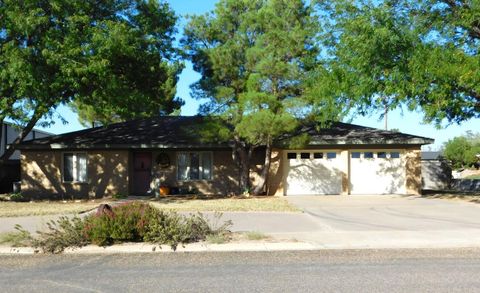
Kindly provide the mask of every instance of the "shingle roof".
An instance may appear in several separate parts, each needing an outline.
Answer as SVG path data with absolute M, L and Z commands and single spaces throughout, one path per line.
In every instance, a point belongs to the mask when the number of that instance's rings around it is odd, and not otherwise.
M 420 145 L 433 143 L 435 141 L 430 138 L 412 135 L 394 131 L 390 131 L 339 122 L 333 122 L 330 127 L 319 130 L 312 126 L 304 126 L 299 132 L 304 133 L 308 133 L 310 138 L 310 145 L 325 145 L 340 144 L 345 145 L 368 144 L 372 145 L 391 144 L 411 144 Z
M 222 148 L 230 147 L 228 143 L 216 142 L 205 142 L 198 132 L 198 126 L 203 123 L 204 118 L 200 116 L 163 116 L 145 119 L 140 119 L 72 132 L 34 140 L 22 143 L 18 148 L 23 149 L 82 149 L 86 148 L 95 149 L 115 148 L 119 149 L 150 148 Z M 329 145 L 334 144 L 422 144 L 434 143 L 432 139 L 402 133 L 386 131 L 355 125 L 343 123 L 333 123 L 330 128 L 318 131 L 313 127 L 304 127 L 299 131 L 309 133 L 311 137 L 310 143 L 312 146 L 325 144 Z

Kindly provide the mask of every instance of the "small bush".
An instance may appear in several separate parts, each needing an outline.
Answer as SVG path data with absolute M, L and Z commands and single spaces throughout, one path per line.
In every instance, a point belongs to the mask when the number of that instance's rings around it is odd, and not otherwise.
M 60 253 L 69 247 L 78 248 L 89 244 L 89 241 L 84 232 L 84 223 L 82 219 L 78 217 L 70 218 L 64 216 L 55 221 L 55 219 L 47 223 L 48 232 L 36 231 L 40 235 L 32 241 L 35 248 L 40 248 L 45 253 Z
M 185 218 L 174 212 L 156 210 L 151 216 L 144 238 L 145 242 L 151 242 L 157 244 L 166 244 L 171 246 L 173 250 L 176 250 L 178 244 L 189 242 L 189 233 Z
M 148 204 L 134 202 L 132 203 L 127 203 L 114 207 L 111 213 L 102 213 L 93 215 L 85 218 L 85 232 L 89 240 L 94 244 L 102 246 L 123 242 L 138 242 L 143 240 L 146 225 L 152 215 L 156 210 Z
M 119 199 L 123 199 L 127 198 L 127 196 L 122 194 L 115 194 L 111 197 L 118 200 Z
M 46 253 L 61 253 L 68 247 L 81 247 L 91 243 L 103 246 L 124 242 L 149 242 L 160 245 L 167 244 L 174 250 L 181 244 L 205 240 L 217 243 L 223 243 L 229 240 L 230 231 L 227 229 L 233 224 L 229 221 L 220 223 L 221 214 L 217 213 L 214 217 L 215 221 L 212 225 L 202 214 L 187 216 L 180 215 L 175 212 L 159 210 L 146 203 L 130 202 L 112 208 L 108 205 L 102 206 L 96 214 L 88 216 L 83 219 L 63 217 L 56 221 L 48 222 L 48 232 L 39 232 L 39 237 L 33 240 L 33 246 L 40 249 Z
M 24 202 L 28 201 L 28 198 L 27 198 L 20 193 L 13 193 L 9 195 L 9 197 L 10 201 L 19 202 Z
M 13 247 L 25 247 L 30 246 L 32 245 L 32 241 L 33 239 L 29 231 L 26 230 L 21 226 L 17 224 L 15 227 L 16 231 L 4 233 L 0 235 L 0 244 L 9 244 Z

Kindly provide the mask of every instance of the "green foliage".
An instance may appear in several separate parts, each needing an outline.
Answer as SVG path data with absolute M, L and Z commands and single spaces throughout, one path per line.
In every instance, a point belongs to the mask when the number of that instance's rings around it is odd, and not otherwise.
M 443 154 L 445 158 L 451 162 L 453 168 L 457 168 L 470 167 L 479 161 L 476 155 L 480 154 L 480 144 L 475 137 L 461 136 L 460 137 L 456 137 L 446 142 L 444 146 Z
M 160 245 L 170 245 L 174 251 L 181 244 L 205 240 L 209 237 L 220 236 L 227 239 L 229 234 L 229 227 L 233 224 L 229 221 L 220 223 L 221 214 L 215 214 L 212 224 L 201 214 L 186 216 L 180 215 L 174 212 L 159 210 L 146 203 L 132 202 L 116 206 L 109 210 L 88 216 L 83 219 L 77 217 L 73 218 L 63 217 L 56 221 L 48 222 L 48 232 L 39 232 L 39 237 L 32 240 L 33 246 L 39 248 L 46 253 L 60 253 L 69 247 L 81 247 L 91 243 L 102 246 L 125 242 L 148 242 Z
M 223 244 L 228 242 L 229 240 L 228 236 L 223 234 L 214 234 L 210 235 L 207 235 L 206 240 L 208 243 L 213 244 Z
M 127 198 L 127 196 L 123 194 L 114 194 L 112 197 L 115 199 L 123 199 Z
M 319 112 L 333 113 L 331 117 L 338 118 L 333 110 L 341 107 L 332 103 L 324 103 L 324 107 L 320 109 L 320 102 L 317 108 L 308 107 L 305 91 L 305 82 L 309 77 L 309 72 L 316 67 L 318 51 L 315 41 L 317 30 L 312 8 L 301 0 L 286 0 L 250 1 L 222 0 L 217 3 L 215 10 L 204 15 L 190 17 L 189 22 L 185 28 L 185 37 L 181 40 L 184 48 L 196 71 L 202 75 L 199 81 L 192 85 L 192 93 L 197 98 L 206 100 L 199 110 L 204 114 L 214 115 L 223 121 L 222 137 L 235 140 L 235 147 L 241 146 L 243 150 L 263 145 L 271 146 L 274 140 L 284 133 L 291 132 L 299 125 L 299 121 L 312 116 L 320 120 L 324 117 L 311 114 Z M 247 155 L 243 155 L 239 149 L 234 149 L 242 161 L 240 168 L 248 168 Z M 265 170 L 270 167 L 265 163 Z M 247 189 L 247 185 L 240 188 Z
M 250 232 L 246 232 L 245 235 L 246 236 L 248 240 L 262 240 L 267 238 L 269 237 L 260 232 L 254 231 L 248 231 Z
M 19 202 L 23 202 L 28 201 L 28 197 L 27 199 L 23 194 L 19 193 L 12 193 L 10 194 L 9 195 L 9 199 L 10 201 Z
M 434 122 L 438 125 L 445 121 L 458 123 L 473 117 L 480 117 L 480 74 L 478 67 L 480 60 L 478 54 L 480 35 L 479 30 L 480 4 L 476 1 L 421 0 L 413 4 L 409 1 L 330 0 L 328 1 L 316 1 L 321 27 L 320 40 L 324 47 L 323 62 L 312 81 L 318 85 L 313 89 L 314 94 L 331 96 L 338 102 L 344 103 L 361 114 L 368 114 L 375 110 L 405 105 L 411 110 L 422 108 L 426 122 Z
M 16 231 L 3 233 L 0 236 L 0 244 L 8 244 L 13 247 L 26 247 L 32 245 L 32 241 L 33 239 L 29 231 L 25 230 L 18 224 L 14 226 Z
M 84 230 L 89 240 L 94 244 L 102 246 L 110 245 L 115 243 L 128 242 L 138 242 L 143 240 L 144 233 L 149 221 L 156 210 L 148 204 L 144 204 L 135 202 L 133 203 L 127 203 L 119 205 L 113 208 L 113 212 L 97 214 L 85 218 L 84 223 Z
M 63 216 L 56 220 L 52 220 L 47 223 L 47 231 L 38 231 L 38 236 L 32 241 L 34 248 L 40 248 L 45 253 L 49 253 L 54 254 L 63 252 L 67 247 L 78 248 L 87 245 L 89 241 L 84 231 L 84 223 L 82 219 L 78 217 L 71 218 Z
M 177 18 L 168 4 L 162 1 L 144 0 L 97 1 L 91 0 L 47 1 L 28 1 L 6 0 L 0 2 L 0 108 L 0 122 L 5 118 L 13 119 L 28 131 L 42 118 L 45 126 L 53 122 L 56 108 L 62 104 L 70 104 L 78 111 L 83 123 L 91 125 L 92 122 L 108 123 L 112 121 L 171 113 L 182 105 L 175 97 L 175 89 L 178 76 L 183 66 L 173 45 Z

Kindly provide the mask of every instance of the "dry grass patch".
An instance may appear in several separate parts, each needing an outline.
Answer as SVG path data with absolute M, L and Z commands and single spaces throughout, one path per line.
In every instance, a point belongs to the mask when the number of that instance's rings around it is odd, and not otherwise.
M 299 209 L 289 204 L 284 198 L 278 197 L 231 197 L 227 198 L 209 197 L 175 197 L 170 197 L 162 198 L 150 202 L 157 208 L 179 211 L 212 211 L 227 212 L 231 211 L 258 212 L 300 212 Z
M 452 200 L 456 200 L 469 202 L 474 203 L 480 203 L 480 193 L 476 192 L 477 193 L 470 193 L 454 192 L 450 193 L 446 192 L 444 193 L 435 193 L 422 195 L 422 197 L 429 198 L 441 199 Z
M 59 214 L 76 214 L 94 209 L 102 202 L 100 201 L 78 201 L 80 202 L 72 201 L 49 201 L 27 202 L 4 202 L 0 201 L 0 217 L 32 216 Z

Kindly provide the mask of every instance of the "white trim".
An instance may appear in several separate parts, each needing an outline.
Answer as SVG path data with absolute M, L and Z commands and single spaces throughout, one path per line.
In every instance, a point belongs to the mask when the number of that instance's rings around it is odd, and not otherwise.
M 87 152 L 79 151 L 66 151 L 61 153 L 61 177 L 62 183 L 80 183 L 85 184 L 83 183 L 88 183 L 88 177 L 89 179 L 88 172 L 88 154 Z M 64 162 L 65 154 L 72 154 L 73 156 L 73 171 L 72 169 L 73 175 L 73 180 L 71 181 L 66 181 L 64 175 L 65 170 L 64 169 Z M 84 154 L 86 159 L 85 181 L 78 181 L 76 177 L 77 177 L 77 155 L 79 154 Z
M 213 152 L 211 151 L 182 151 L 180 152 L 176 152 L 176 164 L 175 162 L 176 170 L 176 180 L 179 181 L 183 182 L 206 181 L 212 181 L 213 179 L 213 168 L 214 164 L 213 159 Z M 199 168 L 198 170 L 199 174 L 198 179 L 189 179 L 190 173 L 190 154 L 193 154 L 191 153 L 198 154 L 199 164 Z M 178 166 L 179 161 L 178 158 L 180 154 L 186 154 L 187 162 L 186 161 L 187 175 L 187 179 L 180 179 L 179 176 L 179 164 Z M 203 160 L 202 155 L 205 154 L 209 154 L 210 158 L 210 177 L 211 178 L 207 179 L 202 178 L 203 176 Z

